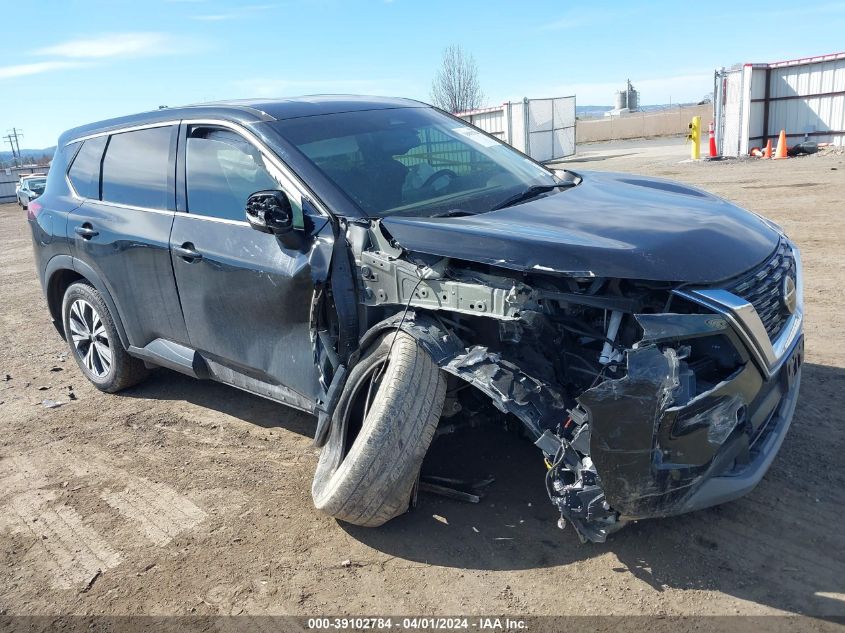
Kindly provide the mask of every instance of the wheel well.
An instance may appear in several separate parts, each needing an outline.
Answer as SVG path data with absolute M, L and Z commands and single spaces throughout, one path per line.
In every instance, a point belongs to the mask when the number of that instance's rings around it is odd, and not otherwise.
M 63 317 L 61 312 L 64 295 L 68 287 L 73 283 L 81 280 L 87 281 L 82 275 L 75 271 L 67 269 L 62 269 L 55 272 L 50 278 L 48 282 L 46 295 L 49 309 L 55 326 L 61 335 L 64 336 L 64 330 Z

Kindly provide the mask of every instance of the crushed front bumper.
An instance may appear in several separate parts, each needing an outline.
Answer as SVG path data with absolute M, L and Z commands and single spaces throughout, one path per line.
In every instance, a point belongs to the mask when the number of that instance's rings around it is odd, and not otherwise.
M 552 497 L 564 517 L 571 520 L 583 538 L 602 541 L 606 535 L 632 520 L 675 515 L 731 501 L 749 492 L 762 479 L 780 448 L 795 411 L 803 359 L 803 302 L 800 261 L 795 247 L 797 298 L 791 314 L 776 339 L 771 342 L 754 307 L 739 297 L 722 290 L 683 291 L 678 294 L 711 310 L 711 314 L 662 314 L 636 315 L 644 333 L 643 340 L 627 352 L 627 372 L 624 378 L 607 380 L 576 398 L 588 415 L 589 449 L 565 466 L 574 476 L 574 482 L 558 486 L 558 494 Z M 678 354 L 686 340 L 717 335 L 738 352 L 742 360 L 737 369 L 708 390 L 690 399 L 678 398 L 684 368 Z
M 789 363 L 782 369 L 783 375 L 780 380 L 784 385 L 783 395 L 774 410 L 749 449 L 748 454 L 749 460 L 743 463 L 734 461 L 733 465 L 722 472 L 710 472 L 676 509 L 678 514 L 713 506 L 737 499 L 749 493 L 760 481 L 771 465 L 781 446 L 792 421 L 797 402 L 801 379 L 801 365 L 803 361 L 803 339 L 796 343 Z M 725 464 L 725 460 L 721 460 L 721 464 Z

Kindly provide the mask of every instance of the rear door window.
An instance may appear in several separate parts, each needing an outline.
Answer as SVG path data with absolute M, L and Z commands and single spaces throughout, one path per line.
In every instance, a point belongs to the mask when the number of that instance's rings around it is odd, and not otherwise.
M 102 197 L 104 201 L 152 209 L 168 209 L 173 207 L 170 183 L 170 176 L 175 172 L 171 160 L 171 143 L 173 136 L 174 126 L 165 126 L 115 134 L 110 137 L 103 162 L 102 187 Z
M 186 183 L 188 212 L 222 219 L 245 221 L 245 210 L 247 198 L 257 191 L 280 188 L 278 183 L 270 174 L 258 149 L 234 132 L 214 128 L 196 127 L 190 131 L 187 142 L 186 159 Z
M 78 152 L 68 173 L 69 178 L 77 194 L 84 198 L 99 199 L 100 174 L 101 160 L 107 139 L 106 135 L 85 140 Z

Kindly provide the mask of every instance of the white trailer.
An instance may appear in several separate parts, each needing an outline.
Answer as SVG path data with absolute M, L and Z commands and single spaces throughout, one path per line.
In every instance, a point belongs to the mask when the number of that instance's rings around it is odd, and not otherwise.
M 752 147 L 763 147 L 770 138 L 776 144 L 780 130 L 785 130 L 789 145 L 805 140 L 845 145 L 845 52 L 779 62 L 749 64 L 716 71 L 714 90 L 717 126 L 717 143 L 720 154 L 727 156 L 747 155 Z

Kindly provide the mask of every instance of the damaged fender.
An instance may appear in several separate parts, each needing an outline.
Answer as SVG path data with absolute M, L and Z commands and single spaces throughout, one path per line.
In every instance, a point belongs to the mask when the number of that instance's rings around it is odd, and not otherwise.
M 553 388 L 531 377 L 496 353 L 490 353 L 485 346 L 464 347 L 462 340 L 444 324 L 434 317 L 409 310 L 403 317 L 401 313 L 374 326 L 362 337 L 360 348 L 364 349 L 382 332 L 397 328 L 413 336 L 443 370 L 466 381 L 491 398 L 492 403 L 502 412 L 511 413 L 521 420 L 534 441 L 540 437 L 545 429 L 557 423 L 565 413 L 563 398 Z

